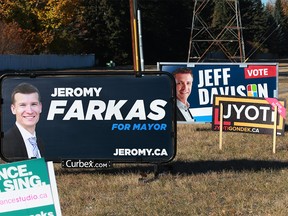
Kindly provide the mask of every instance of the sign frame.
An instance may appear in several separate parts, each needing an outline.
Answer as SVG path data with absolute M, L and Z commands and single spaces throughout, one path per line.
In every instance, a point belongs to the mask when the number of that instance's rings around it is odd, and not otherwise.
M 176 108 L 175 93 L 175 84 L 174 77 L 169 73 L 156 71 L 142 72 L 136 76 L 134 72 L 126 71 L 100 71 L 102 72 L 88 71 L 71 72 L 51 71 L 53 72 L 41 71 L 37 71 L 21 73 L 7 73 L 1 76 L 0 81 L 2 103 L 1 107 L 3 111 L 3 97 L 4 95 L 2 91 L 3 85 L 3 80 L 16 78 L 20 80 L 22 79 L 26 80 L 53 79 L 79 78 L 79 86 L 83 85 L 80 79 L 91 79 L 89 80 L 100 79 L 108 87 L 108 81 L 113 81 L 113 85 L 111 84 L 113 90 L 113 94 L 106 94 L 108 99 L 107 100 L 113 99 L 115 92 L 118 96 L 122 90 L 115 91 L 117 84 L 121 87 L 121 82 L 127 78 L 127 83 L 132 82 L 135 88 L 136 89 L 131 89 L 126 99 L 126 94 L 122 97 L 129 102 L 129 97 L 136 100 L 139 94 L 140 99 L 147 97 L 147 101 L 152 103 L 154 98 L 161 97 L 159 98 L 166 101 L 166 107 L 160 109 L 167 111 L 169 113 L 164 115 L 163 120 L 163 125 L 168 128 L 164 130 L 164 139 L 161 139 L 162 135 L 155 139 L 154 138 L 154 143 L 162 140 L 163 143 L 155 145 L 154 152 L 151 153 L 149 148 L 145 153 L 147 155 L 133 156 L 131 152 L 131 157 L 121 157 L 117 158 L 101 157 L 90 157 L 75 156 L 71 157 L 66 155 L 57 157 L 53 157 L 49 156 L 47 159 L 57 163 L 64 159 L 83 159 L 85 160 L 90 159 L 102 162 L 108 161 L 114 163 L 150 163 L 157 164 L 166 163 L 172 161 L 176 155 L 177 137 L 177 132 L 175 108 Z M 159 157 L 155 154 L 161 153 L 155 151 L 159 145 L 163 145 L 163 149 L 167 147 L 168 155 Z M 163 83 L 168 88 L 156 89 L 157 82 Z M 15 161 L 7 158 L 2 154 L 2 141 L 1 144 L 1 157 L 6 161 Z M 1 125 L 2 139 L 3 137 L 3 113 L 2 111 L 1 120 Z M 156 123 L 161 123 L 161 121 L 155 121 L 154 134 L 157 133 Z M 133 150 L 135 149 L 140 152 L 142 146 L 136 146 Z M 135 139 L 134 146 L 138 143 L 143 143 L 140 139 L 139 142 Z M 155 82 L 151 84 L 144 83 L 151 80 Z M 49 88 L 48 83 L 47 86 L 41 86 L 40 93 L 42 88 Z M 148 93 L 141 91 L 141 88 L 147 90 Z M 153 94 L 150 94 L 152 90 L 155 90 Z M 145 121 L 141 119 L 141 123 L 145 123 Z M 137 86 L 138 82 L 142 85 Z M 102 127 L 104 121 L 102 121 L 101 126 Z M 158 136 L 149 136 L 153 138 Z M 121 123 L 125 123 L 124 119 Z M 101 125 L 97 125 L 98 129 Z M 147 149 L 146 145 L 143 149 Z M 157 105 L 159 110 L 160 105 Z M 152 89 L 148 91 L 147 88 Z M 119 128 L 119 133 L 121 132 Z
M 275 115 L 272 107 L 268 101 L 264 98 L 246 97 L 242 97 L 220 96 L 218 95 L 214 97 L 213 110 L 213 115 L 212 130 L 216 131 L 220 131 L 222 121 L 222 130 L 228 132 L 240 132 L 258 134 L 274 134 L 274 128 L 276 126 L 277 133 L 275 134 L 283 136 L 285 131 L 285 121 L 283 117 L 277 112 L 277 119 L 274 127 L 274 122 L 273 119 Z M 237 108 L 237 118 L 233 113 L 229 111 L 229 116 L 226 118 L 220 119 L 221 113 L 221 108 L 221 104 L 224 111 L 223 107 L 227 107 L 231 104 L 230 109 L 231 111 L 234 104 Z M 247 118 L 243 120 L 243 118 L 240 114 L 245 110 L 246 115 L 252 115 L 248 118 L 254 119 L 251 120 Z M 262 109 L 263 113 L 265 112 L 265 115 L 261 116 L 259 113 L 258 118 L 256 115 L 257 111 L 254 111 L 257 109 Z M 285 108 L 286 104 L 286 100 L 278 100 Z M 259 120 L 259 117 L 265 118 L 265 121 L 262 119 Z M 247 108 L 244 107 L 247 106 Z
M 187 68 L 192 69 L 193 75 L 193 83 L 191 95 L 188 99 L 190 106 L 189 110 L 195 120 L 195 123 L 212 123 L 212 113 L 213 95 L 247 96 L 250 92 L 248 84 L 252 87 L 256 86 L 259 95 L 255 97 L 260 95 L 264 97 L 278 98 L 278 63 L 262 62 L 242 63 L 220 62 L 205 62 L 201 63 L 191 62 L 157 62 L 157 70 L 169 72 L 171 73 L 178 68 L 184 67 Z M 228 68 L 228 70 L 224 72 L 223 68 Z M 227 76 L 226 80 L 224 80 L 224 76 Z M 185 123 L 187 122 L 182 122 L 178 121 L 178 123 Z M 199 77 L 204 77 L 203 79 Z

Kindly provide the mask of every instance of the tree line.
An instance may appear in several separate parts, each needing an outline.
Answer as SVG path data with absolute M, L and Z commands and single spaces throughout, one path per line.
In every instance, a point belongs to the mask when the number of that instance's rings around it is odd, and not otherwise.
M 129 0 L 0 0 L 0 28 L 1 32 L 0 41 L 0 54 L 81 54 L 94 53 L 100 65 L 104 65 L 107 61 L 113 60 L 118 65 L 133 64 L 132 49 Z M 159 61 L 186 61 L 188 52 L 194 1 L 180 0 L 138 0 L 138 7 L 141 13 L 142 38 L 145 64 L 155 64 Z M 280 58 L 287 57 L 288 45 L 288 4 L 287 0 L 276 0 L 275 4 L 262 5 L 261 0 L 239 0 L 244 40 L 246 53 L 271 53 Z M 225 7 L 217 7 L 225 0 L 210 1 L 211 6 L 203 13 L 207 22 L 219 28 L 225 17 Z

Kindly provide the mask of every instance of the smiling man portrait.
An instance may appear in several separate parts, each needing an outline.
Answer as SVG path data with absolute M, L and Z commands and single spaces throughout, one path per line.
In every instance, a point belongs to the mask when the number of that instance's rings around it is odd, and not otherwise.
M 28 83 L 21 83 L 14 88 L 11 95 L 11 111 L 14 116 L 15 114 L 16 120 L 15 125 L 8 130 L 4 135 L 2 150 L 3 156 L 9 160 L 22 160 L 32 158 L 41 158 L 44 149 L 41 140 L 36 138 L 36 126 L 40 118 L 40 115 L 42 111 L 42 105 L 39 90 L 34 86 Z
M 193 77 L 192 70 L 188 68 L 178 68 L 172 73 L 175 79 L 176 85 L 177 108 L 177 110 L 176 114 L 177 116 L 177 121 L 195 122 L 194 121 L 194 119 L 192 115 L 189 110 L 190 105 L 188 101 L 188 97 L 190 96 L 192 88 L 193 81 Z

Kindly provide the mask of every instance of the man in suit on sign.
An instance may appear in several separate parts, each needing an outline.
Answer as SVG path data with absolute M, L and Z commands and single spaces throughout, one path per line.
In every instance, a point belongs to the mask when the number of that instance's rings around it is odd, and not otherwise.
M 42 155 L 44 150 L 42 145 L 41 140 L 36 138 L 36 125 L 38 122 L 42 111 L 42 107 L 40 95 L 39 90 L 34 86 L 30 84 L 26 83 L 21 83 L 14 88 L 11 95 L 11 110 L 16 118 L 16 122 L 14 126 L 4 133 L 4 136 L 2 146 L 2 154 L 6 159 L 10 161 L 14 161 L 23 160 L 31 158 L 40 158 Z
M 177 107 L 176 113 L 177 117 L 177 121 L 195 122 L 194 121 L 194 119 L 192 115 L 189 110 L 190 105 L 188 101 L 188 97 L 190 96 L 192 88 L 193 81 L 193 77 L 192 70 L 188 68 L 178 68 L 171 74 L 174 76 L 176 83 L 176 87 Z

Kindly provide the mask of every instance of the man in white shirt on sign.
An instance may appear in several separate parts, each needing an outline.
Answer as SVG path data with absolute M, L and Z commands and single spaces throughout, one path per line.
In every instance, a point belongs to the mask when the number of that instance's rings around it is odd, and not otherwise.
M 42 105 L 40 99 L 40 94 L 37 88 L 31 84 L 25 83 L 21 83 L 15 87 L 12 93 L 11 98 L 11 112 L 15 115 L 16 119 L 15 125 L 6 132 L 5 131 L 4 136 L 2 150 L 2 154 L 6 159 L 10 161 L 21 160 L 32 158 L 40 158 L 43 153 L 43 146 L 40 139 L 36 140 L 36 124 L 38 123 L 42 109 Z
M 176 83 L 176 87 L 177 107 L 177 114 L 176 112 L 177 117 L 177 121 L 179 121 L 194 122 L 194 118 L 189 110 L 190 105 L 188 101 L 188 97 L 190 96 L 192 88 L 193 81 L 193 77 L 192 70 L 188 68 L 178 68 L 172 73 L 175 79 Z

